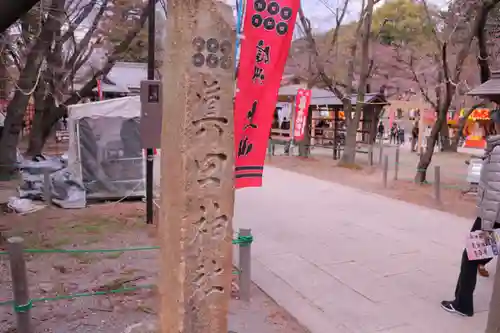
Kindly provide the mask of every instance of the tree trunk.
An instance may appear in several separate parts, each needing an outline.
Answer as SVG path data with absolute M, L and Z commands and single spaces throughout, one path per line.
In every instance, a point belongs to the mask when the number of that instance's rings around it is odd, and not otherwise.
M 356 144 L 356 140 L 357 128 L 359 124 L 359 120 L 356 124 L 352 123 L 356 121 L 352 118 L 353 110 L 353 106 L 351 102 L 351 98 L 353 90 L 354 74 L 355 68 L 354 59 L 356 58 L 357 46 L 357 40 L 354 40 L 350 48 L 350 55 L 347 67 L 347 82 L 345 94 L 342 99 L 343 101 L 343 108 L 346 125 L 347 125 L 344 143 L 344 149 L 339 164 L 350 165 L 355 164 Z M 358 24 L 358 27 L 361 23 L 361 20 Z M 334 121 L 338 121 L 337 117 Z M 336 115 L 338 115 L 337 111 Z
M 440 136 L 441 147 L 442 151 L 447 152 L 448 152 L 452 151 L 451 146 L 449 134 L 449 128 L 447 122 L 445 121 L 441 127 Z
M 9 174 L 15 169 L 16 157 L 16 150 L 18 143 L 20 134 L 22 130 L 22 126 L 25 113 L 30 97 L 22 91 L 17 90 L 12 100 L 7 107 L 6 115 L 3 132 L 0 141 L 0 173 L 4 174 Z M 20 89 L 27 90 L 32 88 L 36 83 L 36 79 L 38 68 L 34 59 L 33 58 L 30 64 L 30 56 L 28 56 L 28 62 L 22 74 L 18 84 Z
M 439 135 L 439 131 L 435 124 L 431 132 L 431 136 L 427 137 L 427 145 L 426 149 L 421 157 L 417 166 L 417 172 L 415 178 L 415 182 L 421 184 L 425 182 L 427 174 L 427 169 L 431 162 L 434 150 L 435 145 L 437 141 Z
M 426 181 L 427 169 L 431 162 L 434 151 L 435 146 L 446 118 L 446 114 L 448 107 L 446 104 L 445 107 L 441 107 L 437 118 L 432 128 L 430 136 L 427 139 L 427 145 L 424 153 L 420 157 L 419 162 L 417 166 L 417 171 L 415 177 L 415 182 L 421 184 Z
M 477 40 L 479 53 L 477 57 L 477 63 L 479 68 L 480 78 L 481 83 L 487 82 L 490 78 L 491 74 L 489 63 L 489 55 L 487 47 L 487 40 L 486 31 L 485 27 L 491 10 L 500 2 L 496 0 L 489 3 L 483 2 L 482 6 L 476 19 L 478 21 L 476 27 L 475 35 Z
M 0 38 L 2 39 L 0 42 L 0 47 L 2 51 L 0 51 L 0 79 L 1 77 L 0 84 L 0 101 L 2 102 L 8 99 L 8 80 L 4 78 L 8 78 L 8 73 L 6 65 L 8 57 L 6 50 L 5 52 L 5 47 L 6 41 L 3 40 L 6 38 L 6 34 L 0 34 Z
M 309 108 L 308 116 L 306 122 L 304 134 L 304 137 L 302 141 L 298 143 L 299 152 L 299 156 L 302 157 L 307 158 L 310 156 L 311 138 L 312 116 L 312 110 L 313 109 Z M 292 135 L 293 137 L 293 132 Z
M 359 124 L 359 120 L 356 124 L 353 119 L 351 122 L 352 125 L 348 126 L 346 132 L 345 143 L 343 153 L 338 165 L 347 166 L 351 166 L 355 164 L 356 149 L 357 139 L 357 126 L 353 125 Z
M 46 122 L 50 120 L 48 116 L 55 107 L 54 99 L 52 95 L 45 96 L 45 92 L 44 85 L 41 85 L 39 89 L 35 92 L 35 112 L 30 135 L 28 148 L 26 152 L 26 156 L 34 156 L 42 154 L 44 145 L 48 136 L 50 135 L 52 127 L 46 126 Z
M 0 174 L 5 175 L 10 175 L 16 166 L 16 150 L 19 138 L 19 135 L 22 129 L 22 124 L 25 110 L 27 106 L 29 97 L 17 93 L 7 107 L 7 116 L 5 120 L 4 127 L 0 141 Z
M 53 99 L 49 97 L 45 101 L 45 106 L 41 113 L 41 116 L 37 117 L 36 115 L 33 123 L 32 130 L 30 134 L 28 150 L 29 154 L 32 155 L 40 154 L 43 150 L 44 145 L 52 132 L 52 130 L 57 123 L 66 113 L 66 107 L 61 105 L 57 107 Z M 35 125 L 35 120 L 37 122 Z
M 361 65 L 356 106 L 354 116 L 348 124 L 347 131 L 346 140 L 343 154 L 339 163 L 339 165 L 349 166 L 355 164 L 357 136 L 357 132 L 364 106 L 365 94 L 369 72 L 369 56 L 370 38 L 372 19 L 374 0 L 367 0 L 366 10 L 363 19 L 363 26 L 361 46 Z M 352 112 L 345 113 L 347 118 Z M 350 94 L 346 97 L 350 99 Z
M 9 174 L 16 168 L 16 150 L 20 133 L 21 133 L 24 116 L 30 97 L 38 83 L 41 75 L 40 68 L 44 55 L 48 50 L 53 40 L 53 32 L 59 28 L 61 23 L 59 19 L 66 0 L 53 0 L 49 11 L 48 18 L 44 24 L 39 38 L 28 54 L 26 64 L 20 75 L 18 83 L 18 88 L 12 100 L 9 104 L 7 108 L 6 116 L 3 133 L 0 139 L 0 173 Z
M 42 128 L 43 114 L 44 110 L 39 108 L 35 107 L 35 111 L 31 130 L 30 132 L 28 149 L 25 153 L 26 157 L 31 157 L 42 154 L 44 144 L 42 132 Z
M 30 156 L 34 156 L 42 154 L 45 144 L 51 133 L 53 128 L 51 120 L 49 116 L 52 111 L 54 107 L 49 106 L 41 112 L 39 116 L 35 115 L 35 117 L 30 135 L 29 142 L 29 146 L 26 154 Z M 34 123 L 37 121 L 39 123 Z

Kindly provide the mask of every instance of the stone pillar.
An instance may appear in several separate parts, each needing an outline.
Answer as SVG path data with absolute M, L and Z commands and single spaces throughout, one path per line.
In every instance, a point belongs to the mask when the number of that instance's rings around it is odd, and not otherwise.
M 227 319 L 231 288 L 232 260 L 232 222 L 234 203 L 234 139 L 233 134 L 234 53 L 235 35 L 232 11 L 230 7 L 213 0 L 168 0 L 167 41 L 163 72 L 163 113 L 161 170 L 161 216 L 159 222 L 159 233 L 162 250 L 160 286 L 161 296 L 161 312 L 160 317 L 162 333 L 227 333 Z

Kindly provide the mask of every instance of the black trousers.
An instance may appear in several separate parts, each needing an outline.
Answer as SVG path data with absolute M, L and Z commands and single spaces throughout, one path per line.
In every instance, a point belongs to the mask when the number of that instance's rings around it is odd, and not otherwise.
M 472 261 L 468 259 L 466 250 L 464 250 L 462 256 L 460 271 L 455 292 L 455 300 L 452 302 L 455 309 L 468 315 L 474 315 L 473 298 L 473 294 L 477 283 L 478 265 L 485 265 L 492 260 L 490 259 L 485 259 Z M 476 231 L 481 229 L 481 220 L 478 216 L 475 221 L 471 230 L 472 231 Z M 494 228 L 500 228 L 500 224 L 496 223 Z

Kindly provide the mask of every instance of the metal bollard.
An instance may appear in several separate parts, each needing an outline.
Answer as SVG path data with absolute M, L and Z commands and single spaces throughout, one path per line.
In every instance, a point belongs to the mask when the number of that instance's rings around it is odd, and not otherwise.
M 17 333 L 32 333 L 30 312 L 31 306 L 31 301 L 29 297 L 29 293 L 26 269 L 26 266 L 23 253 L 23 238 L 19 237 L 12 237 L 7 240 L 8 244 L 8 249 L 10 264 L 12 284 L 13 284 L 14 301 L 17 323 Z
M 250 301 L 251 277 L 251 244 L 239 244 L 239 267 L 240 273 L 239 280 L 240 294 L 240 298 L 244 301 Z M 251 236 L 251 229 L 239 229 L 239 236 Z
M 387 187 L 388 173 L 388 156 L 386 155 L 384 156 L 383 171 L 383 183 L 385 189 Z
M 382 164 L 383 152 L 383 142 L 381 139 L 380 143 L 379 152 L 379 161 L 378 159 L 379 164 Z
M 43 192 L 44 199 L 45 203 L 49 206 L 51 206 L 52 200 L 51 181 L 50 175 L 50 171 L 47 169 L 46 168 L 43 172 L 44 177 Z
M 398 180 L 399 167 L 400 155 L 400 147 L 398 146 L 396 147 L 395 160 L 395 167 L 394 180 Z
M 441 203 L 441 195 L 440 191 L 441 187 L 440 180 L 440 166 L 435 166 L 434 177 L 434 194 L 435 198 L 438 203 Z
M 373 144 L 370 144 L 368 148 L 368 160 L 369 166 L 373 166 Z

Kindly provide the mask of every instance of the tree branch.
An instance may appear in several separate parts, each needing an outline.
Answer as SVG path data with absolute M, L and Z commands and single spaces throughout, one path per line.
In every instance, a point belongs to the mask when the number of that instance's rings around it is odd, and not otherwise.
M 479 53 L 477 57 L 477 63 L 479 68 L 480 74 L 480 79 L 481 83 L 488 81 L 491 75 L 491 73 L 488 59 L 489 56 L 486 44 L 486 30 L 485 28 L 489 14 L 491 11 L 500 1 L 496 0 L 489 3 L 483 2 L 477 18 L 476 19 L 478 22 L 476 29 L 475 34 L 478 44 L 478 49 Z
M 106 9 L 109 0 L 104 0 L 100 7 L 98 12 L 93 20 L 91 25 L 87 31 L 85 35 L 78 45 L 75 47 L 75 51 L 66 64 L 66 70 L 71 70 L 74 66 L 78 59 L 81 53 L 85 49 L 87 49 L 90 42 Z
M 73 36 L 74 38 L 74 34 L 76 30 L 80 25 L 82 23 L 83 23 L 92 12 L 94 8 L 95 3 L 91 0 L 90 2 L 80 9 L 80 12 L 77 17 L 73 20 L 72 20 L 68 18 L 68 23 L 69 27 L 68 29 L 61 38 L 61 43 L 63 44 L 67 41 Z
M 318 73 L 321 78 L 336 97 L 342 100 L 344 99 L 344 94 L 337 88 L 336 83 L 326 74 L 325 69 L 320 57 L 316 41 L 313 36 L 309 20 L 305 16 L 302 7 L 299 7 L 299 18 L 301 23 L 308 42 L 310 51 L 313 55 Z
M 64 105 L 69 105 L 77 103 L 80 100 L 81 96 L 85 96 L 91 94 L 93 89 L 97 86 L 97 81 L 100 77 L 109 73 L 122 53 L 126 51 L 133 40 L 138 35 L 145 23 L 148 17 L 148 6 L 146 5 L 142 10 L 142 12 L 135 28 L 129 31 L 121 43 L 115 48 L 113 52 L 110 56 L 106 65 L 101 69 L 95 72 L 92 78 L 77 92 L 73 92 L 69 98 L 64 101 Z M 58 118 L 62 117 L 66 111 L 64 107 L 64 110 L 60 110 L 56 115 L 58 115 Z

